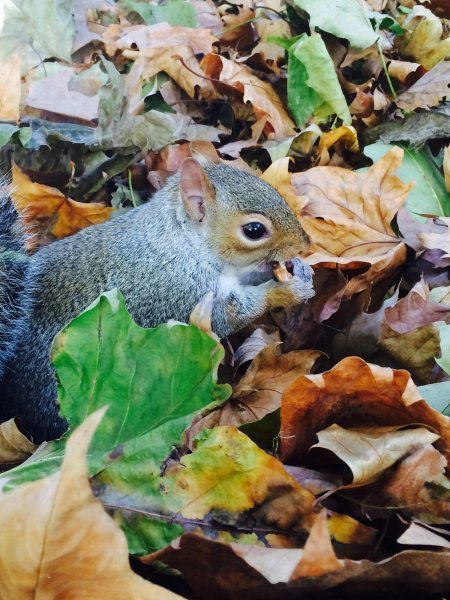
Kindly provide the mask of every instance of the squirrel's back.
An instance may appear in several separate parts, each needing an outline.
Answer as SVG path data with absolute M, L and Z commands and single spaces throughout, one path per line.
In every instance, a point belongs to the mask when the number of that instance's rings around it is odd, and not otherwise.
M 28 268 L 28 261 L 25 252 L 25 237 L 20 219 L 8 195 L 8 186 L 0 178 L 0 378 L 2 377 L 6 362 L 14 352 L 16 342 L 24 325 L 31 297 L 31 289 L 25 284 Z

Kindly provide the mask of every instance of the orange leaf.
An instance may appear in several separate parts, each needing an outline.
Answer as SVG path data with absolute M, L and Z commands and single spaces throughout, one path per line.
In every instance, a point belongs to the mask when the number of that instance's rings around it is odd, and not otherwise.
M 24 223 L 34 232 L 37 227 L 39 238 L 49 234 L 55 238 L 62 238 L 73 234 L 89 225 L 101 223 L 107 220 L 114 209 L 98 203 L 83 203 L 72 200 L 55 188 L 37 183 L 32 182 L 30 178 L 13 163 L 12 170 L 12 176 L 11 197 L 17 210 L 23 215 Z M 31 242 L 33 247 L 40 244 L 36 242 L 36 235 Z
M 386 426 L 414 424 L 424 424 L 436 430 L 441 437 L 436 443 L 436 447 L 448 458 L 450 457 L 450 419 L 431 408 L 421 396 L 407 371 L 390 369 L 367 363 L 358 357 L 348 357 L 339 362 L 333 369 L 322 374 L 300 376 L 285 392 L 282 399 L 281 418 L 281 453 L 283 458 L 298 461 L 315 442 L 317 432 L 335 424 L 345 428 Z

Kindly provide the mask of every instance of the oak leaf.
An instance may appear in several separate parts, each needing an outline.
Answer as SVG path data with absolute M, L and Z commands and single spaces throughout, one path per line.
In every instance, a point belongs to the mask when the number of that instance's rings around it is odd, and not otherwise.
M 450 457 L 450 419 L 431 408 L 421 396 L 407 371 L 380 367 L 366 362 L 358 357 L 348 357 L 339 362 L 333 369 L 322 374 L 301 376 L 284 392 L 282 400 L 281 417 L 281 454 L 283 459 L 299 461 L 316 441 L 316 433 L 335 423 L 341 427 L 357 429 L 372 427 L 379 427 L 422 424 L 436 431 L 441 436 L 435 445 L 446 457 Z
M 62 238 L 77 232 L 87 226 L 104 222 L 108 219 L 114 209 L 98 203 L 83 203 L 75 201 L 67 197 L 57 189 L 52 187 L 33 182 L 20 168 L 13 164 L 12 169 L 12 176 L 11 197 L 17 210 L 22 213 L 25 225 L 34 232 L 34 225 L 40 233 L 33 236 L 29 242 L 32 248 L 39 244 L 40 238 L 50 235 L 54 238 Z
M 101 409 L 88 417 L 83 425 L 73 433 L 66 446 L 66 454 L 60 471 L 48 477 L 19 487 L 0 496 L 2 535 L 0 541 L 0 597 L 20 600 L 32 597 L 60 598 L 89 598 L 93 600 L 108 598 L 163 600 L 174 600 L 181 597 L 142 579 L 131 571 L 128 560 L 128 549 L 125 537 L 97 499 L 92 494 L 87 473 L 86 453 L 93 434 L 105 411 Z

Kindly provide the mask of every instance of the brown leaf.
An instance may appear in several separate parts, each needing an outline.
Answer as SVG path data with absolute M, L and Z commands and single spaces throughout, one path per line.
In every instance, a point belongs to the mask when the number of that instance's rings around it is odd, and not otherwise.
M 370 499 L 378 505 L 399 507 L 406 514 L 430 523 L 448 523 L 450 519 L 450 504 L 445 497 L 441 498 L 436 494 L 432 484 L 438 485 L 443 477 L 447 464 L 445 457 L 434 447 L 426 444 L 419 448 L 400 463 L 387 480 L 378 494 Z
M 406 531 L 397 539 L 397 543 L 401 544 L 418 546 L 433 546 L 437 547 L 450 548 L 450 541 L 439 535 L 438 535 L 428 528 L 420 525 L 420 523 L 412 522 Z M 449 534 L 446 530 L 445 534 Z
M 307 577 L 311 578 L 334 572 L 342 568 L 342 562 L 337 559 L 332 546 L 327 524 L 326 510 L 322 510 L 315 518 L 307 541 L 303 550 L 303 555 L 294 571 L 291 575 L 290 579 L 295 580 Z
M 429 383 L 435 364 L 435 358 L 440 354 L 440 339 L 439 332 L 436 322 L 442 321 L 450 324 L 450 308 L 431 299 L 430 293 L 427 285 L 421 279 L 405 297 L 397 301 L 394 306 L 386 308 L 381 329 L 380 345 L 392 356 L 396 359 L 399 365 L 406 367 L 421 383 Z
M 259 598 L 274 600 L 281 598 L 288 600 L 319 598 L 324 591 L 331 598 L 348 597 L 350 591 L 356 597 L 361 597 L 361 593 L 385 595 L 386 591 L 401 587 L 402 593 L 415 597 L 419 594 L 428 594 L 434 591 L 443 593 L 450 588 L 450 552 L 416 551 L 408 550 L 377 563 L 366 560 L 359 561 L 341 560 L 342 568 L 321 576 L 292 579 L 292 574 L 302 556 L 302 550 L 269 548 L 256 545 L 228 544 L 213 541 L 194 534 L 185 534 L 165 549 L 141 560 L 148 562 L 159 560 L 182 572 L 196 595 L 201 598 L 252 600 Z
M 423 399 L 406 371 L 380 367 L 366 362 L 356 357 L 349 357 L 339 362 L 333 369 L 318 375 L 307 375 L 299 377 L 283 394 L 281 413 L 281 453 L 283 460 L 294 460 L 298 462 L 315 442 L 317 433 L 335 423 L 345 428 L 353 428 L 418 424 L 423 424 L 438 432 L 441 437 L 436 443 L 436 447 L 448 458 L 450 454 L 450 418 L 442 415 L 430 407 Z
M 87 473 L 86 453 L 93 434 L 105 411 L 101 409 L 88 417 L 82 426 L 74 432 L 67 443 L 65 457 L 60 471 L 46 478 L 23 485 L 0 496 L 1 531 L 0 550 L 0 597 L 21 600 L 33 597 L 52 598 L 88 598 L 95 600 L 110 598 L 161 600 L 174 600 L 180 597 L 142 579 L 130 570 L 127 543 L 124 535 L 105 511 L 101 503 L 92 494 Z
M 412 185 L 403 183 L 394 173 L 401 164 L 403 157 L 403 150 L 396 146 L 364 173 L 353 172 L 339 167 L 316 167 L 302 173 L 297 173 L 292 176 L 292 184 L 297 195 L 307 197 L 302 213 L 301 221 L 312 241 L 312 254 L 309 258 L 309 262 L 314 264 L 325 262 L 342 264 L 367 263 L 373 264 L 385 256 L 400 243 L 391 226 L 391 221 L 404 203 Z
M 407 111 L 412 111 L 418 108 L 427 108 L 437 106 L 445 96 L 449 95 L 450 73 L 450 62 L 441 61 L 407 90 L 398 96 L 395 101 L 398 107 Z
M 206 76 L 218 81 L 214 84 L 222 91 L 229 90 L 234 93 L 245 102 L 251 102 L 257 119 L 267 115 L 268 119 L 266 130 L 269 137 L 277 139 L 295 134 L 295 125 L 289 116 L 280 98 L 271 84 L 258 78 L 244 65 L 240 65 L 230 60 L 215 54 L 209 54 L 204 57 L 201 64 Z
M 27 458 L 36 450 L 37 446 L 30 441 L 26 436 L 21 433 L 17 427 L 14 419 L 11 419 L 0 424 L 0 464 L 11 464 L 23 462 Z
M 280 344 L 276 343 L 267 346 L 258 354 L 239 383 L 235 386 L 232 399 L 219 408 L 206 415 L 194 420 L 188 432 L 189 439 L 192 439 L 202 428 L 209 428 L 219 425 L 233 425 L 237 427 L 245 423 L 261 419 L 281 406 L 281 397 L 284 390 L 301 374 L 309 373 L 314 363 L 322 353 L 311 350 L 300 350 L 282 354 Z
M 37 183 L 32 182 L 30 178 L 13 163 L 12 170 L 12 176 L 11 197 L 17 210 L 22 213 L 25 225 L 35 234 L 36 228 L 39 233 L 31 238 L 30 243 L 31 247 L 38 245 L 39 239 L 49 234 L 55 238 L 62 238 L 77 232 L 88 225 L 101 223 L 107 220 L 114 209 L 97 203 L 83 203 L 72 200 L 61 193 L 58 189 Z
M 370 427 L 361 431 L 350 429 L 346 429 L 334 424 L 321 431 L 317 432 L 319 442 L 311 447 L 325 449 L 333 453 L 348 466 L 352 473 L 351 486 L 366 485 L 374 481 L 396 462 L 409 454 L 419 446 L 434 443 L 439 436 L 423 427 L 417 427 L 410 429 L 406 429 L 379 427 Z

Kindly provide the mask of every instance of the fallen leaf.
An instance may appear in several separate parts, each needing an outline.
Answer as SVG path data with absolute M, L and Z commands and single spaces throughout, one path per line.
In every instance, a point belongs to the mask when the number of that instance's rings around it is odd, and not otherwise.
M 438 63 L 450 55 L 450 38 L 442 39 L 444 32 L 442 21 L 429 8 L 422 5 L 414 5 L 410 13 L 400 20 L 400 24 L 406 29 L 406 33 L 402 36 L 397 37 L 396 44 L 404 56 L 411 56 L 426 68 L 431 69 Z
M 268 138 L 281 138 L 295 134 L 294 124 L 286 111 L 280 98 L 270 83 L 262 80 L 255 76 L 248 67 L 233 62 L 221 56 L 214 54 L 207 54 L 202 60 L 201 65 L 207 77 L 218 81 L 214 83 L 221 91 L 230 88 L 242 98 L 243 102 L 250 102 L 253 107 L 257 119 L 267 115 L 269 129 Z
M 390 60 L 388 67 L 388 72 L 390 76 L 395 78 L 402 82 L 406 80 L 410 74 L 415 72 L 420 68 L 420 64 L 406 61 L 402 60 Z
M 398 107 L 406 111 L 412 111 L 418 108 L 427 108 L 437 106 L 445 96 L 449 95 L 450 75 L 450 63 L 445 61 L 441 61 L 409 88 L 409 89 L 398 95 L 395 101 Z
M 301 374 L 309 373 L 321 353 L 317 351 L 302 350 L 294 351 L 282 354 L 280 343 L 274 343 L 264 347 L 252 362 L 246 373 L 234 388 L 231 400 L 211 412 L 194 420 L 188 431 L 188 439 L 192 439 L 196 434 L 204 428 L 211 428 L 217 425 L 232 425 L 237 426 L 261 419 L 281 407 L 282 392 Z
M 366 362 L 356 357 L 347 357 L 329 371 L 322 374 L 301 376 L 284 392 L 282 400 L 281 417 L 280 449 L 283 460 L 294 460 L 298 462 L 315 442 L 316 433 L 335 423 L 343 428 L 353 428 L 418 424 L 426 425 L 439 433 L 440 438 L 435 445 L 446 457 L 450 456 L 450 419 L 433 410 L 423 399 L 406 371 L 380 367 Z
M 412 452 L 420 446 L 433 443 L 440 437 L 423 427 L 417 427 L 410 429 L 401 429 L 386 431 L 382 428 L 370 427 L 363 431 L 343 428 L 334 424 L 316 433 L 319 442 L 313 445 L 310 449 L 318 448 L 325 449 L 333 453 L 350 468 L 353 477 L 351 483 L 356 486 L 366 485 L 374 481 L 395 463 Z
M 442 217 L 434 222 L 442 227 L 442 233 L 434 233 L 436 232 L 428 233 L 419 233 L 418 236 L 424 247 L 430 249 L 438 249 L 444 251 L 444 258 L 450 257 L 450 234 L 449 230 L 450 222 L 450 218 L 444 218 Z
M 450 548 L 450 541 L 439 535 L 438 535 L 431 530 L 423 526 L 416 522 L 412 522 L 406 531 L 397 539 L 397 543 L 401 544 L 417 546 L 432 546 L 446 548 Z
M 444 474 L 447 467 L 447 460 L 437 449 L 428 444 L 424 444 L 398 465 L 383 483 L 382 489 L 371 497 L 371 503 L 380 506 L 394 507 L 401 510 L 403 514 L 417 518 L 428 523 L 448 523 L 450 519 L 450 505 L 448 501 L 448 479 L 445 491 L 447 496 L 439 492 L 439 485 L 444 478 Z
M 320 576 L 340 570 L 343 566 L 341 561 L 338 560 L 332 546 L 327 524 L 326 511 L 322 510 L 315 518 L 306 543 L 303 549 L 303 553 L 299 563 L 291 575 L 290 580 L 296 580 L 307 577 L 311 578 Z
M 21 433 L 16 424 L 14 419 L 11 419 L 0 424 L 0 464 L 10 464 L 19 463 L 27 458 L 36 450 L 37 446 L 30 441 L 25 435 Z
M 83 203 L 72 200 L 55 188 L 32 182 L 30 178 L 13 163 L 12 170 L 12 178 L 11 197 L 17 210 L 23 213 L 25 225 L 33 231 L 36 225 L 40 236 L 35 236 L 29 240 L 29 245 L 34 248 L 41 238 L 49 234 L 57 239 L 65 237 L 74 233 L 89 225 L 101 223 L 107 220 L 114 209 L 97 203 Z
M 6 61 L 2 61 L 0 68 L 0 119 L 9 120 L 18 122 L 20 118 L 20 111 L 19 109 L 21 93 L 21 59 L 20 54 L 12 54 Z
M 364 6 L 356 0 L 347 0 L 343 3 L 339 2 L 333 2 L 331 3 L 327 0 L 293 0 L 293 4 L 307 12 L 310 18 L 310 25 L 311 29 L 317 28 L 349 41 L 351 46 L 359 49 L 371 46 L 377 41 L 377 36 L 372 27 L 369 20 L 369 16 Z
M 98 118 L 98 107 L 99 99 L 97 95 L 88 96 L 81 92 L 70 88 L 69 84 L 76 72 L 74 68 L 65 66 L 61 66 L 57 72 L 30 83 L 28 95 L 25 102 L 27 107 L 41 111 L 45 114 L 48 112 L 63 116 L 69 120 L 78 119 L 78 120 L 90 122 Z
M 100 600 L 106 597 L 119 597 L 124 599 L 145 598 L 151 600 L 174 600 L 181 597 L 144 580 L 132 572 L 129 565 L 127 543 L 123 534 L 92 493 L 87 473 L 86 455 L 91 438 L 105 411 L 101 409 L 88 417 L 83 425 L 75 432 L 67 443 L 66 454 L 60 471 L 48 477 L 19 487 L 0 496 L 2 531 L 0 543 L 0 597 L 20 600 L 38 596 L 52 598 L 59 597 L 73 598 L 87 597 Z M 33 517 L 23 522 L 23 516 L 30 513 Z
M 279 331 L 276 329 L 272 332 L 267 331 L 263 328 L 257 328 L 239 347 L 234 354 L 234 365 L 236 370 L 244 363 L 252 360 L 267 346 L 271 344 L 281 343 Z
M 449 145 L 445 147 L 444 152 L 443 170 L 444 172 L 445 184 L 448 192 L 450 193 L 450 145 Z

